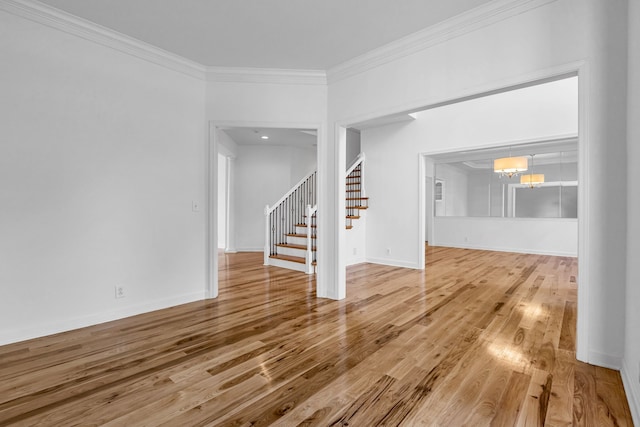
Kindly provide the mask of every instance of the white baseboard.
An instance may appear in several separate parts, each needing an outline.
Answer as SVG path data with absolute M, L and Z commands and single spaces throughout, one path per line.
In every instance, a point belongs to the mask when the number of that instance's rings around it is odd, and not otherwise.
M 170 307 L 205 299 L 205 292 L 204 291 L 174 296 L 140 304 L 132 305 L 119 309 L 65 320 L 21 329 L 8 330 L 0 331 L 0 345 L 4 345 L 68 331 L 124 318 Z
M 236 248 L 235 251 L 238 252 L 264 252 L 264 247 L 254 248 L 256 247 L 248 247 L 244 248 Z
M 358 258 L 347 259 L 346 262 L 346 266 L 349 266 L 363 263 L 367 262 L 366 258 L 364 257 L 356 257 Z
M 401 260 L 383 258 L 367 257 L 366 262 L 383 265 L 398 267 L 414 269 L 422 269 L 425 268 L 418 263 L 414 263 Z
M 588 355 L 588 363 L 610 369 L 616 370 L 620 371 L 622 364 L 622 357 L 590 351 Z
M 625 391 L 632 416 L 634 425 L 640 426 L 640 382 L 631 376 L 625 360 L 623 358 L 622 364 L 621 375 Z
M 577 253 L 564 252 L 558 251 L 545 251 L 516 248 L 488 247 L 490 246 L 476 245 L 452 244 L 444 242 L 433 242 L 430 246 L 437 246 L 467 249 L 485 250 L 489 251 L 506 252 L 530 254 L 541 255 L 557 256 L 568 257 L 577 257 Z

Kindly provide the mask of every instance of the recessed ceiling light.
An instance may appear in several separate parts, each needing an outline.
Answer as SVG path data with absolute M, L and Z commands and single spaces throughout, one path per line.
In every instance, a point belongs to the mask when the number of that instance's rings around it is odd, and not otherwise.
M 265 135 L 264 135 L 260 137 L 262 138 L 261 139 L 265 140 L 269 139 L 269 136 Z

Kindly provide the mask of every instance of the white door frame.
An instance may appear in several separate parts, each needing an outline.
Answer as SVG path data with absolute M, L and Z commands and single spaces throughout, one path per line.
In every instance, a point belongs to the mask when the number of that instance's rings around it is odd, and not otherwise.
M 406 105 L 359 116 L 355 118 L 336 121 L 336 130 L 352 127 L 360 123 L 387 116 L 413 112 L 525 87 L 572 76 L 578 76 L 578 180 L 580 184 L 578 191 L 578 276 L 580 280 L 580 289 L 578 293 L 577 314 L 576 357 L 582 361 L 588 361 L 589 304 L 590 278 L 588 273 L 589 259 L 589 226 L 590 222 L 589 209 L 589 153 L 592 142 L 589 138 L 587 110 L 589 112 L 589 70 L 587 61 L 576 61 L 492 84 L 460 93 L 448 99 L 419 101 Z M 415 247 L 418 252 L 418 260 L 424 266 L 424 230 L 425 212 L 424 169 L 423 152 L 418 154 L 420 180 L 418 197 L 419 221 Z M 338 294 L 346 294 L 346 286 L 344 262 L 338 260 L 339 272 L 334 272 Z M 338 164 L 344 161 L 345 142 L 336 131 L 336 146 L 335 159 Z M 340 229 L 336 230 L 339 247 L 343 247 L 345 243 Z M 341 183 L 339 176 L 336 182 Z M 339 252 L 334 256 L 339 257 Z
M 320 141 L 322 123 L 294 122 L 270 122 L 248 121 L 227 121 L 209 120 L 208 125 L 208 138 L 205 150 L 205 157 L 206 161 L 205 168 L 205 216 L 206 220 L 205 227 L 205 299 L 216 298 L 219 292 L 218 275 L 217 239 L 218 235 L 218 192 L 217 167 L 219 148 L 219 131 L 224 128 L 271 128 L 294 129 L 314 129 L 318 132 L 317 140 Z M 230 193 L 226 198 L 233 197 Z M 232 222 L 232 218 L 227 219 Z

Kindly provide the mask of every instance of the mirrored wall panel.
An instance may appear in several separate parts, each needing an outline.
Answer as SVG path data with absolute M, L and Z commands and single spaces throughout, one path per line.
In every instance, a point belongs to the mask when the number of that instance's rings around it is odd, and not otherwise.
M 520 144 L 509 147 L 505 147 L 449 153 L 430 157 L 434 163 L 433 211 L 435 216 L 533 218 L 577 218 L 577 198 L 578 190 L 577 171 L 577 139 L 549 141 L 532 144 Z

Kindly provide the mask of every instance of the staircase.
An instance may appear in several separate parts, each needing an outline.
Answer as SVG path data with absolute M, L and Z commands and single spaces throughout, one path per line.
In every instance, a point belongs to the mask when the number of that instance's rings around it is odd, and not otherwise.
M 265 237 L 264 264 L 286 268 L 312 274 L 316 271 L 317 202 L 317 170 L 304 178 L 271 207 L 265 206 Z M 368 199 L 365 195 L 364 186 L 364 154 L 360 153 L 346 173 L 345 222 L 346 229 L 352 229 L 354 220 L 360 219 L 360 211 L 368 208 Z

